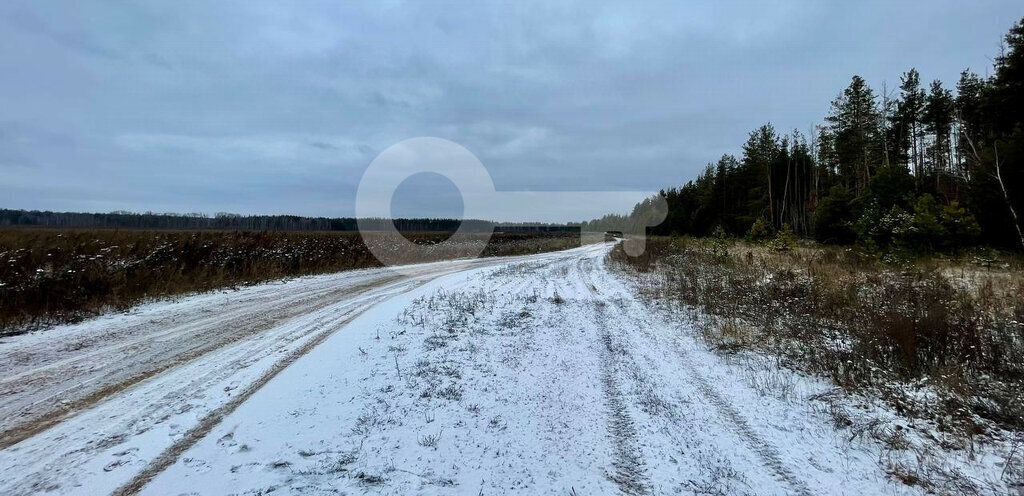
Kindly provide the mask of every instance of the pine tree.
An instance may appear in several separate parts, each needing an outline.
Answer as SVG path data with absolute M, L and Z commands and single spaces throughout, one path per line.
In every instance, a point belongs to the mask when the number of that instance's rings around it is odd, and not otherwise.
M 668 221 L 656 232 L 707 235 L 719 227 L 728 234 L 760 238 L 789 224 L 797 235 L 813 234 L 819 241 L 837 243 L 858 242 L 884 250 L 901 244 L 922 249 L 957 249 L 975 242 L 1024 248 L 1024 163 L 1024 19 L 1006 36 L 1006 49 L 997 58 L 994 77 L 982 78 L 967 70 L 960 74 L 955 96 L 937 80 L 923 91 L 917 70 L 911 69 L 902 75 L 898 98 L 893 103 L 885 93 L 880 103 L 864 80 L 856 75 L 833 103 L 825 125 L 813 129 L 810 144 L 798 133 L 781 137 L 770 124 L 752 131 L 743 147 L 742 161 L 727 155 L 683 187 L 662 192 L 669 205 Z
M 859 193 L 866 187 L 874 168 L 881 163 L 878 126 L 879 116 L 873 91 L 861 76 L 853 76 L 850 84 L 838 98 L 833 101 L 831 113 L 827 118 L 834 138 L 834 146 L 840 174 L 844 179 L 847 185 Z
M 953 121 L 954 100 L 949 90 L 943 88 L 941 81 L 936 80 L 931 83 L 930 91 L 926 99 L 922 120 L 926 132 L 931 135 L 931 144 L 928 149 L 928 168 L 930 175 L 934 176 L 937 192 L 940 188 L 940 182 L 943 176 L 949 172 L 949 166 L 952 161 L 951 133 Z
M 1008 135 L 1024 122 L 1024 18 L 1009 31 L 1005 38 L 1005 46 L 1002 53 L 996 58 L 995 71 L 991 91 L 988 97 L 987 113 L 993 122 L 994 130 L 1001 135 Z
M 1024 248 L 1024 152 L 1024 18 L 1010 30 L 1005 39 L 1007 45 L 996 61 L 995 74 L 983 93 L 982 111 L 987 131 L 983 141 L 974 145 L 979 169 L 972 182 L 972 206 L 977 205 L 978 211 L 992 212 L 992 216 L 981 216 L 982 228 L 991 240 L 1001 242 L 1013 241 Z
M 899 131 L 897 141 L 903 156 L 908 156 L 914 176 L 919 175 L 921 170 L 921 158 L 920 143 L 921 127 L 920 123 L 925 101 L 925 92 L 920 87 L 920 79 L 918 71 L 912 68 L 901 76 L 901 98 L 897 103 L 894 118 L 897 122 L 896 127 Z
M 772 125 L 767 124 L 750 133 L 748 140 L 743 146 L 742 170 L 743 182 L 748 185 L 747 194 L 747 201 L 744 209 L 751 223 L 758 217 L 762 215 L 763 209 L 767 207 L 767 213 L 773 225 L 778 225 L 773 194 L 774 186 L 773 175 L 773 167 L 778 157 L 780 148 L 779 139 Z
M 971 148 L 973 143 L 979 143 L 983 136 L 982 121 L 982 99 L 986 84 L 980 77 L 972 72 L 966 70 L 961 73 L 957 86 L 957 95 L 955 101 L 955 111 L 957 124 L 956 163 L 958 174 L 964 181 L 969 181 L 972 175 L 974 158 L 974 153 Z

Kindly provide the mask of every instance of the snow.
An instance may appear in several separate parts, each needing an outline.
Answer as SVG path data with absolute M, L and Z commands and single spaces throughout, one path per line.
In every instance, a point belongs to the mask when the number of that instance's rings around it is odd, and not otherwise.
M 328 297 L 330 303 L 304 308 L 261 331 L 141 381 L 0 452 L 0 493 L 108 493 L 127 484 L 145 494 L 532 494 L 894 494 L 920 492 L 887 476 L 872 441 L 854 442 L 806 398 L 833 389 L 823 381 L 757 362 L 729 360 L 705 350 L 690 322 L 650 308 L 603 263 L 611 244 L 597 244 L 563 252 L 469 264 L 430 264 L 419 278 L 388 279 L 379 272 L 306 278 L 281 285 L 290 289 L 246 288 L 262 306 L 301 289 L 363 284 L 365 290 Z M 68 336 L 131 328 L 130 320 L 169 312 L 202 313 L 240 295 L 225 294 L 163 304 L 66 330 Z M 40 335 L 1 345 L 31 349 L 47 339 Z M 158 332 L 126 332 L 135 340 Z
M 82 323 L 4 339 L 0 344 L 0 476 L 0 494 L 25 494 L 43 490 L 64 493 L 86 492 L 92 494 L 109 492 L 132 478 L 209 415 L 229 403 L 311 343 L 343 328 L 344 324 L 373 305 L 443 275 L 473 267 L 500 264 L 508 257 L 421 264 L 401 276 L 382 269 L 352 271 L 324 276 L 307 277 L 143 305 L 127 313 L 109 315 Z
M 475 270 L 444 277 L 368 311 L 268 383 L 144 488 L 143 494 L 168 494 L 187 488 L 208 494 L 269 492 L 302 493 L 358 492 L 369 489 L 385 494 L 494 494 L 520 491 L 527 494 L 690 493 L 697 491 L 762 494 L 860 494 L 898 491 L 869 452 L 852 450 L 822 418 L 747 388 L 719 358 L 700 350 L 688 331 L 661 321 L 604 269 L 605 246 L 598 245 L 559 259 Z

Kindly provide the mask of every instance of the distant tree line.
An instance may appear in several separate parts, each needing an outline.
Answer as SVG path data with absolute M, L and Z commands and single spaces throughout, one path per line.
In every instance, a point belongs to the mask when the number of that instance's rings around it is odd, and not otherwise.
M 102 213 L 59 212 L 0 209 L 0 227 L 36 227 L 102 229 L 144 229 L 286 231 L 358 231 L 357 219 L 349 217 L 335 218 L 286 215 L 254 215 L 248 216 L 221 212 L 211 216 L 199 213 L 182 214 L 170 213 L 136 213 L 121 211 Z M 386 228 L 391 221 L 398 230 L 408 232 L 454 232 L 464 223 L 470 231 L 487 232 L 494 230 L 509 232 L 577 232 L 580 228 L 578 224 L 512 223 L 497 223 L 490 221 L 470 219 L 465 220 L 428 218 L 402 219 L 371 218 L 362 220 L 363 227 L 378 230 Z
M 829 243 L 859 243 L 878 248 L 897 246 L 923 250 L 946 249 L 979 244 L 1024 249 L 1021 215 L 1024 211 L 1024 19 L 1010 29 L 990 77 L 981 77 L 969 70 L 963 71 L 953 91 L 937 80 L 925 85 L 914 68 L 901 75 L 899 88 L 872 89 L 864 79 L 857 75 L 832 103 L 823 124 L 814 127 L 808 136 L 798 131 L 780 133 L 769 123 L 751 132 L 739 156 L 725 155 L 684 186 L 661 191 L 669 206 L 667 221 L 652 230 L 656 234 L 708 235 L 717 230 L 733 236 L 767 237 L 783 229 Z M 633 211 L 633 217 L 645 215 L 643 203 Z

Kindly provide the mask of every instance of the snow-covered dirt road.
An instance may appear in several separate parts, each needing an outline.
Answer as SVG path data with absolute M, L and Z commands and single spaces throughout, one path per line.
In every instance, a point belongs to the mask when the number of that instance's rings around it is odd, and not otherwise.
M 125 314 L 113 314 L 80 324 L 0 340 L 0 494 L 25 493 L 46 490 L 95 494 L 109 491 L 132 478 L 142 464 L 172 446 L 184 432 L 204 421 L 214 421 L 219 409 L 226 410 L 324 338 L 373 305 L 451 273 L 503 263 L 516 258 L 491 258 L 424 264 L 407 268 L 406 276 L 378 268 L 296 279 L 142 305 Z M 539 259 L 560 255 L 542 254 Z
M 702 349 L 685 322 L 671 322 L 639 300 L 605 265 L 606 243 L 562 252 L 510 259 L 422 265 L 421 274 L 406 278 L 379 269 L 308 278 L 144 306 L 134 311 L 0 343 L 3 449 L 0 453 L 0 493 L 267 494 L 504 494 L 890 494 L 911 491 L 886 476 L 871 448 L 853 444 L 814 409 L 764 394 L 719 357 Z M 826 389 L 809 378 L 799 387 Z

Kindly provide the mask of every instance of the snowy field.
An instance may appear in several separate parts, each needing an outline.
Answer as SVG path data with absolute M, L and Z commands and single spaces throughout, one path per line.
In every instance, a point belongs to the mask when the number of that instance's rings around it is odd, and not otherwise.
M 689 324 L 648 306 L 604 264 L 608 243 L 568 251 L 524 257 L 424 264 L 415 276 L 398 276 L 381 269 L 307 278 L 147 305 L 130 312 L 0 342 L 3 449 L 0 453 L 0 493 L 285 494 L 913 494 L 919 491 L 888 476 L 871 441 L 853 441 L 807 398 L 832 389 L 823 382 L 781 370 L 767 370 L 759 380 L 785 384 L 786 395 L 772 394 L 745 369 L 703 349 Z M 974 469 L 981 478 L 999 469 L 980 459 Z

